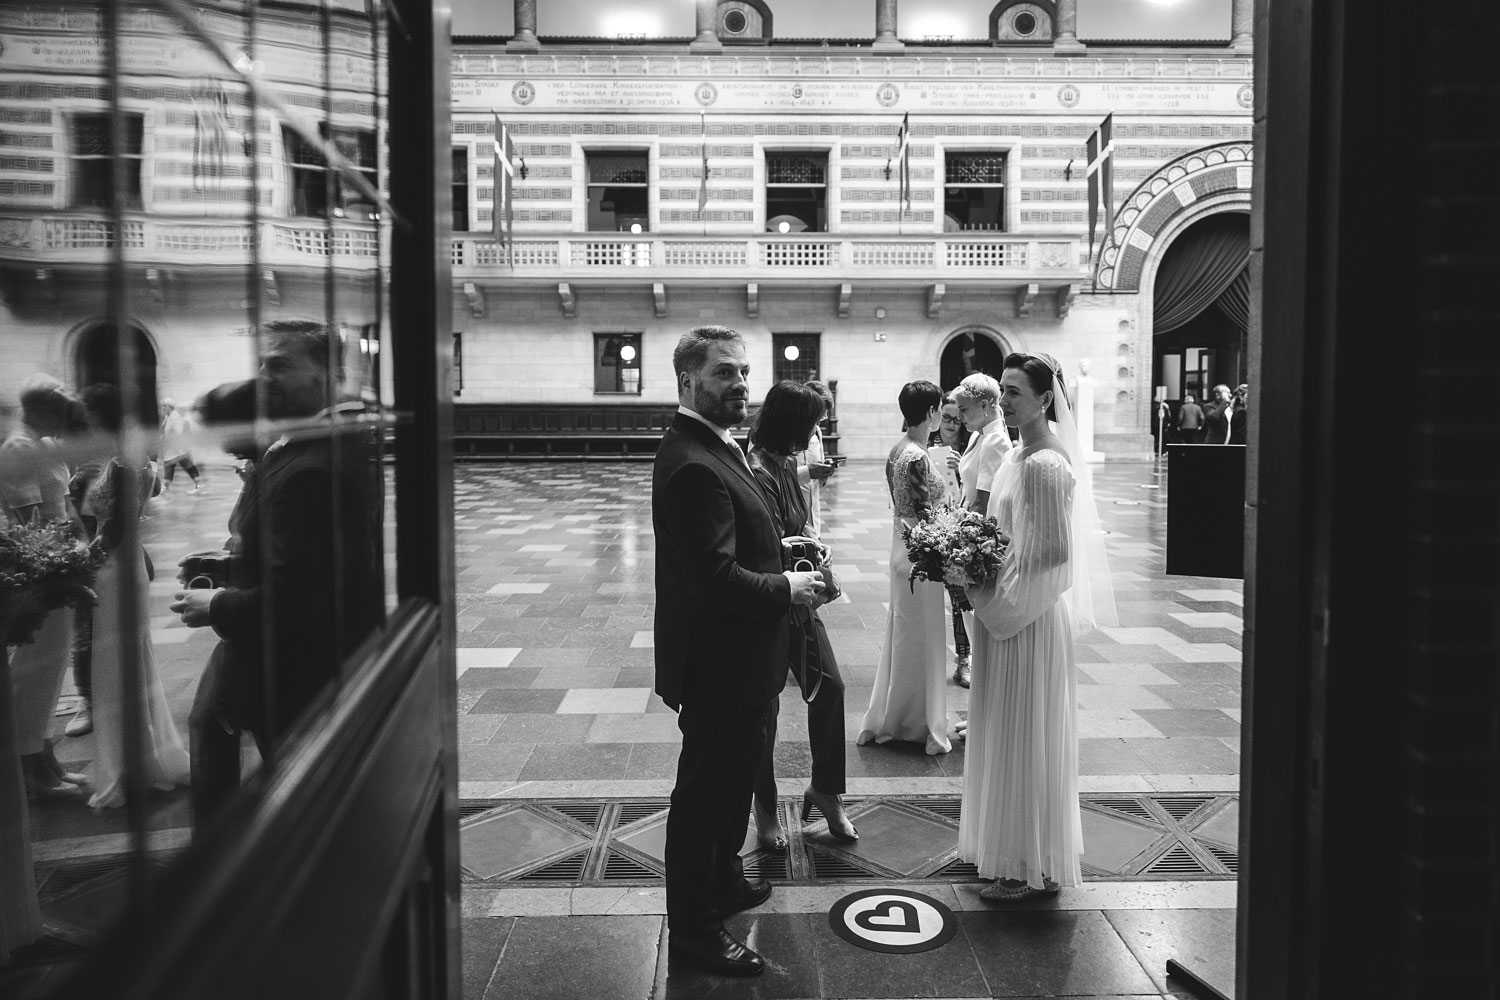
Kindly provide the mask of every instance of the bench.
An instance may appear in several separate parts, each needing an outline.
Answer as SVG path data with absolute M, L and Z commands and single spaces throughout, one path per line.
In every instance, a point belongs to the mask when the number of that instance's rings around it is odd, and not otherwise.
M 658 443 L 676 415 L 676 405 L 652 403 L 607 405 L 520 403 L 453 403 L 455 460 L 539 460 L 651 460 Z M 823 421 L 826 453 L 837 454 L 836 418 Z M 730 432 L 743 447 L 757 408 L 752 405 L 748 421 Z

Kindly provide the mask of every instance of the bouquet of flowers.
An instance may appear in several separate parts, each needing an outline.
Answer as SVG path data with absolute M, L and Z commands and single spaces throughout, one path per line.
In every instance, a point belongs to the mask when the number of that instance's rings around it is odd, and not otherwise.
M 994 580 L 998 574 L 1007 543 L 995 520 L 977 512 L 954 504 L 934 507 L 923 519 L 903 529 L 903 537 L 912 567 L 909 577 L 912 586 L 919 579 L 946 584 L 958 610 L 973 610 L 962 588 L 966 586 L 981 586 Z
M 97 600 L 92 587 L 100 566 L 106 557 L 101 547 L 77 538 L 66 524 L 13 525 L 0 531 L 0 622 L 10 620 L 9 635 L 0 635 L 0 643 L 20 644 L 29 643 L 48 612 L 67 605 L 78 605 Z

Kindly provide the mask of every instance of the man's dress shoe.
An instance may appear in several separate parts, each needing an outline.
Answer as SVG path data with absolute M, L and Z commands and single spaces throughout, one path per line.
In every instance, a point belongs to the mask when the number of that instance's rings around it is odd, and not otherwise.
M 772 893 L 772 884 L 767 880 L 762 879 L 746 882 L 740 891 L 729 897 L 720 901 L 715 907 L 715 913 L 721 919 L 757 906 L 766 901 Z
M 765 971 L 764 961 L 757 953 L 740 943 L 723 928 L 720 927 L 694 936 L 681 936 L 676 932 L 669 932 L 668 948 L 669 958 L 688 963 L 703 970 L 717 975 L 741 977 L 759 976 Z

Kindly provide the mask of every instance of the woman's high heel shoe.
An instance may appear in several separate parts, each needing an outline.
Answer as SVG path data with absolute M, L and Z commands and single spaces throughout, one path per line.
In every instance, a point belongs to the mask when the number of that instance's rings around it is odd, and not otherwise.
M 809 786 L 804 792 L 801 816 L 803 824 L 809 823 L 813 808 L 816 807 L 826 821 L 830 835 L 837 841 L 851 843 L 860 839 L 857 831 L 844 812 L 841 795 L 824 795 Z
M 785 853 L 788 845 L 787 837 L 781 826 L 779 818 L 774 809 L 767 811 L 763 810 L 759 801 L 753 801 L 753 809 L 757 832 L 757 839 L 762 849 L 774 853 Z

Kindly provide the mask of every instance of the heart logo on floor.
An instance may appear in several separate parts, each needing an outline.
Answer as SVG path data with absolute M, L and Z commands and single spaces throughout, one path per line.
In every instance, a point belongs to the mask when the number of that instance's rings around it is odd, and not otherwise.
M 903 889 L 888 888 L 863 890 L 843 897 L 831 908 L 829 915 L 830 926 L 839 937 L 860 948 L 883 953 L 906 954 L 927 951 L 939 947 L 953 938 L 957 928 L 956 919 L 949 907 L 929 896 Z
M 921 924 L 917 908 L 909 902 L 898 900 L 887 900 L 870 910 L 859 912 L 855 917 L 856 925 L 866 930 L 917 933 L 921 932 Z

